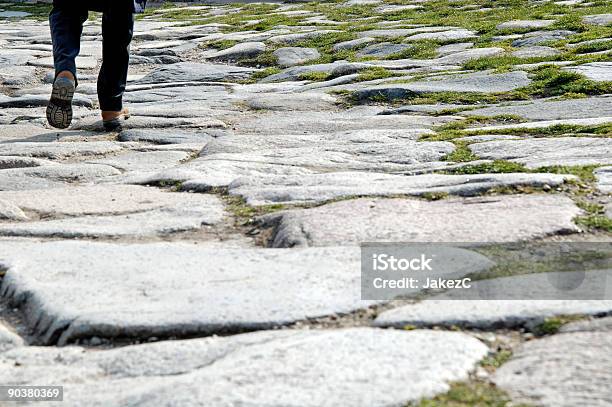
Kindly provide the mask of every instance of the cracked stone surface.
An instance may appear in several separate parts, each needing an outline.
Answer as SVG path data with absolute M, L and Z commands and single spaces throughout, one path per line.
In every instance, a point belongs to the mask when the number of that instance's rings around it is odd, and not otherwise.
M 582 212 L 570 200 L 562 196 L 526 195 L 520 196 L 454 199 L 431 202 L 406 199 L 359 199 L 343 201 L 309 209 L 286 211 L 266 216 L 263 221 L 275 225 L 275 232 L 271 241 L 272 247 L 353 245 L 362 242 L 390 241 L 395 242 L 507 242 L 531 239 L 561 232 L 566 233 L 579 231 L 571 220 Z M 351 214 L 350 218 L 345 218 L 347 213 Z
M 515 400 L 546 406 L 607 405 L 612 399 L 612 394 L 607 383 L 612 379 L 609 367 L 611 363 L 612 338 L 608 332 L 578 332 L 557 335 L 525 343 L 514 353 L 512 359 L 498 370 L 493 377 L 495 384 L 510 393 Z
M 329 314 L 347 312 L 367 306 L 371 301 L 360 300 L 359 273 L 359 252 L 357 248 L 318 248 L 302 250 L 214 249 L 179 243 L 135 244 L 111 244 L 80 242 L 36 242 L 26 243 L 3 241 L 0 250 L 0 258 L 8 267 L 2 286 L 2 296 L 11 303 L 20 305 L 25 311 L 25 317 L 40 343 L 63 344 L 80 338 L 96 336 L 161 337 L 180 335 L 185 336 L 217 332 L 259 329 Z M 92 262 L 92 257 L 106 261 Z M 287 267 L 291 267 L 292 273 L 286 273 Z
M 366 328 L 325 331 L 269 331 L 233 336 L 146 344 L 93 353 L 74 346 L 57 350 L 41 347 L 15 349 L 0 356 L 2 381 L 8 383 L 32 383 L 44 377 L 48 383 L 61 383 L 67 386 L 65 397 L 89 406 L 99 406 L 129 404 L 145 399 L 150 403 L 158 405 L 176 402 L 179 390 L 181 406 L 207 405 L 226 406 L 248 403 L 253 406 L 275 406 L 288 405 L 313 406 L 349 404 L 355 406 L 396 406 L 449 390 L 449 382 L 465 379 L 478 361 L 487 354 L 488 348 L 476 339 L 462 333 L 423 331 L 403 332 Z M 362 392 L 364 381 L 374 386 L 367 394 Z M 232 391 L 236 383 L 240 383 L 241 392 Z M 60 365 L 53 359 L 64 360 Z M 17 360 L 22 367 L 14 367 Z
M 422 196 L 428 194 L 443 193 L 464 196 L 474 196 L 495 188 L 525 186 L 558 186 L 569 180 L 575 180 L 576 177 L 552 174 L 491 174 L 457 175 L 428 174 L 409 176 L 376 173 L 337 172 L 331 173 L 276 177 L 242 177 L 229 184 L 229 194 L 239 195 L 247 200 L 248 204 L 259 205 L 279 203 L 286 204 L 316 203 L 345 197 L 360 196 L 383 196 L 406 195 Z
M 500 140 L 473 144 L 469 145 L 470 150 L 479 157 L 485 159 L 504 159 L 521 163 L 530 168 L 558 165 L 578 165 L 609 164 L 612 160 L 612 139 L 606 138 L 588 138 L 559 137 L 557 138 L 543 138 L 520 140 Z
M 610 270 L 583 273 L 575 272 L 540 273 L 471 282 L 473 288 L 466 292 L 451 291 L 431 297 L 418 303 L 397 308 L 382 313 L 375 319 L 375 325 L 401 327 L 406 325 L 425 326 L 454 326 L 483 329 L 510 328 L 524 327 L 532 329 L 549 317 L 568 315 L 598 315 L 612 313 L 612 287 L 609 282 Z M 565 294 L 561 287 L 579 280 L 582 284 L 575 290 L 581 290 Z M 576 299 L 576 298 L 604 298 L 606 299 Z

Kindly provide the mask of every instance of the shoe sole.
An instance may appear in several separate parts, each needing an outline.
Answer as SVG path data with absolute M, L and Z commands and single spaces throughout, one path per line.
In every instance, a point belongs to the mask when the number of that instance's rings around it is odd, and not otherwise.
M 71 123 L 73 117 L 72 102 L 75 90 L 75 85 L 69 80 L 64 80 L 60 79 L 55 82 L 53 86 L 52 95 L 46 110 L 47 119 L 50 125 L 56 128 L 63 129 L 68 128 Z

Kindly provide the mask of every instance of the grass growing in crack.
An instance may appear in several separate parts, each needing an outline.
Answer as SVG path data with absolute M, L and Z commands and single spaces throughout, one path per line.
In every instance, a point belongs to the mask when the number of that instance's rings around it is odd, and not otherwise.
M 541 128 L 511 128 L 497 129 L 475 130 L 466 129 L 462 134 L 464 136 L 469 136 L 487 134 L 498 134 L 543 137 L 569 136 L 584 137 L 612 137 L 612 123 L 605 123 L 607 124 L 589 126 L 560 124 Z
M 313 81 L 317 82 L 324 81 L 330 78 L 330 74 L 326 72 L 320 72 L 314 71 L 316 72 L 310 72 L 304 73 L 299 75 L 299 79 L 302 80 L 306 80 Z
M 506 349 L 502 349 L 494 354 L 486 357 L 480 362 L 480 366 L 487 368 L 494 369 L 498 368 L 509 360 L 512 356 L 512 351 Z
M 442 158 L 442 161 L 461 162 L 467 162 L 476 160 L 479 158 L 468 148 L 469 144 L 468 142 L 456 140 L 452 142 L 455 144 L 456 148 L 454 151 Z
M 536 326 L 532 329 L 533 333 L 538 336 L 552 335 L 558 333 L 561 328 L 565 325 L 571 322 L 582 320 L 587 317 L 583 315 L 560 315 L 562 316 L 551 317 L 547 318 L 542 322 Z
M 594 170 L 599 166 L 596 165 L 591 165 L 587 166 L 550 166 L 540 167 L 536 169 L 532 170 L 532 172 L 541 173 L 564 174 L 574 175 L 580 178 L 584 182 L 589 183 L 593 182 L 597 179 L 594 174 Z
M 410 45 L 411 47 L 398 53 L 391 55 L 386 59 L 403 59 L 407 58 L 424 59 L 429 59 L 437 57 L 436 49 L 441 45 L 439 43 L 432 41 L 416 41 Z
M 270 67 L 256 72 L 251 75 L 250 81 L 254 82 L 272 75 L 282 72 L 283 71 L 279 68 L 275 67 Z
M 579 216 L 574 220 L 576 224 L 586 227 L 586 228 L 598 230 L 610 233 L 612 233 L 612 219 L 604 215 L 589 215 L 587 216 Z
M 560 96 L 569 93 L 591 95 L 600 95 L 612 93 L 612 82 L 598 82 L 587 79 L 585 76 L 577 73 L 563 70 L 555 66 L 543 66 L 533 71 L 532 83 L 521 90 L 533 96 L 542 97 Z
M 407 407 L 504 407 L 508 406 L 511 400 L 508 394 L 489 383 L 477 382 L 469 382 L 467 383 L 456 383 L 452 384 L 450 389 L 447 393 L 439 395 L 430 399 L 425 399 L 418 402 L 408 404 Z
M 237 220 L 242 225 L 251 225 L 256 217 L 271 213 L 285 209 L 285 206 L 281 204 L 277 204 L 257 206 L 252 206 L 247 204 L 244 198 L 238 196 L 230 195 L 225 192 L 220 195 L 225 204 L 226 208 Z
M 503 160 L 496 160 L 492 162 L 465 166 L 449 170 L 440 171 L 440 173 L 446 174 L 463 175 L 484 174 L 515 173 L 529 172 L 530 171 L 521 164 Z
M 357 80 L 360 81 L 368 81 L 386 78 L 396 76 L 396 74 L 385 68 L 379 67 L 373 67 L 360 71 Z

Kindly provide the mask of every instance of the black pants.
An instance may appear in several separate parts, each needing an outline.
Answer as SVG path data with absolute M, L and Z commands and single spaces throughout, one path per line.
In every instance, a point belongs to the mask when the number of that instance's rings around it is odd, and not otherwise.
M 133 34 L 134 19 L 133 14 L 134 9 L 133 0 L 54 0 L 53 7 L 49 17 L 53 46 L 54 63 L 56 75 L 63 71 L 68 71 L 77 77 L 75 60 L 80 50 L 80 40 L 84 22 L 88 19 L 88 10 L 99 11 L 103 13 L 102 23 L 103 45 L 103 62 L 100 71 L 97 85 L 99 102 L 101 110 L 110 111 L 122 111 L 122 97 L 126 87 L 129 59 L 129 47 Z

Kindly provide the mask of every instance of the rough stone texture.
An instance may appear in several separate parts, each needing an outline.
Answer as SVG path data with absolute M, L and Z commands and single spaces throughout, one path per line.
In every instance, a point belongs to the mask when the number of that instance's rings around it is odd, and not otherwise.
M 330 95 L 324 93 L 314 92 L 305 92 L 298 94 L 288 94 L 266 93 L 251 97 L 238 103 L 243 103 L 250 108 L 256 110 L 283 111 L 322 111 L 337 110 L 337 99 Z
M 581 119 L 591 117 L 607 116 L 612 117 L 612 97 L 605 97 L 592 97 L 580 99 L 555 100 L 541 99 L 530 102 L 523 102 L 482 108 L 469 111 L 469 114 L 480 116 L 517 115 L 530 120 L 550 120 L 573 119 Z
M 363 38 L 359 38 L 354 40 L 346 41 L 335 44 L 332 48 L 333 51 L 349 50 L 357 48 L 371 43 L 377 41 L 373 38 L 369 37 L 365 37 Z
M 412 47 L 406 44 L 396 44 L 385 42 L 381 43 L 369 45 L 357 52 L 357 57 L 372 57 L 378 59 L 387 57 L 394 54 L 400 53 L 405 50 L 406 50 Z
M 161 67 L 148 74 L 137 82 L 144 84 L 150 83 L 171 82 L 192 82 L 215 81 L 221 81 L 247 79 L 255 70 L 247 68 L 225 65 L 185 62 L 184 62 Z
M 612 194 L 612 167 L 602 167 L 595 170 L 594 172 L 597 178 L 597 186 L 600 191 L 605 193 Z
M 386 407 L 401 405 L 448 391 L 450 382 L 465 380 L 477 362 L 487 354 L 488 348 L 478 340 L 463 333 L 424 331 L 407 332 L 366 328 L 335 330 L 297 330 L 269 331 L 232 336 L 145 344 L 98 352 L 87 352 L 77 347 L 54 349 L 40 347 L 16 349 L 0 358 L 0 379 L 7 384 L 19 383 L 34 384 L 43 379 L 50 384 L 66 385 L 66 396 L 84 406 L 129 405 L 143 400 L 152 405 L 168 405 L 179 401 L 182 406 L 210 405 L 219 406 L 245 405 L 256 406 L 294 406 L 311 407 L 345 405 L 360 407 Z M 241 392 L 235 391 L 236 383 L 240 383 Z M 364 383 L 368 383 L 368 389 L 364 392 Z
M 436 49 L 437 54 L 440 56 L 444 56 L 455 53 L 464 51 L 472 47 L 473 47 L 474 43 L 470 42 L 466 42 L 464 43 L 455 43 L 441 46 Z
M 512 47 L 521 47 L 534 46 L 542 44 L 551 41 L 556 41 L 565 39 L 576 32 L 565 30 L 551 30 L 549 31 L 534 31 L 512 41 Z
M 529 168 L 559 165 L 582 165 L 609 164 L 612 160 L 612 139 L 604 138 L 572 137 L 559 137 L 557 138 L 540 138 L 520 140 L 500 140 L 473 144 L 469 145 L 470 150 L 479 157 L 485 159 L 505 159 L 523 164 Z
M 22 210 L 17 206 L 9 202 L 0 199 L 0 220 L 10 220 L 19 221 L 28 220 L 28 218 Z
M 453 30 L 443 31 L 438 32 L 422 33 L 409 36 L 406 39 L 406 41 L 435 40 L 433 41 L 455 41 L 475 38 L 477 35 L 475 31 L 464 29 L 457 29 Z
M 166 243 L 136 245 L 75 242 L 7 242 L 0 246 L 0 260 L 9 267 L 3 280 L 2 295 L 13 304 L 20 304 L 27 322 L 41 343 L 65 343 L 79 338 L 95 336 L 157 337 L 199 335 L 218 332 L 265 328 L 308 318 L 351 311 L 368 306 L 372 302 L 360 300 L 359 265 L 359 250 L 355 248 L 333 248 L 297 250 L 245 249 L 209 249 L 192 244 Z
M 612 62 L 595 62 L 591 63 L 584 64 L 574 67 L 570 67 L 564 68 L 567 70 L 579 73 L 583 75 L 592 80 L 599 81 L 612 81 Z
M 604 317 L 600 318 L 581 320 L 571 322 L 565 325 L 560 328 L 559 332 L 563 333 L 576 332 L 612 332 L 612 317 Z
M 320 54 L 316 48 L 287 47 L 283 48 L 280 48 L 273 52 L 273 55 L 276 57 L 278 65 L 282 67 L 289 67 L 303 64 L 309 61 L 314 60 L 320 57 Z
M 262 53 L 266 50 L 266 45 L 262 42 L 245 42 L 217 52 L 207 57 L 209 59 L 214 59 L 228 61 L 238 60 L 246 58 L 252 58 Z
M 0 108 L 39 107 L 46 107 L 49 102 L 49 95 L 23 95 L 21 96 L 4 98 L 0 98 Z M 90 108 L 93 108 L 93 101 L 89 98 L 75 93 L 73 100 L 73 106 L 82 106 Z
M 34 167 L 9 169 L 0 171 L 0 190 L 23 190 L 48 188 L 56 186 L 60 183 L 83 182 L 90 182 L 104 177 L 120 175 L 120 171 L 108 165 L 94 164 L 65 164 L 63 165 L 54 165 Z
M 444 92 L 472 92 L 483 93 L 504 92 L 527 86 L 530 82 L 525 72 L 517 71 L 503 74 L 476 73 L 439 77 L 403 84 L 398 84 L 380 85 L 371 87 L 356 91 L 355 96 L 360 100 L 372 98 L 376 96 L 388 99 L 409 98 L 415 95 L 427 93 Z
M 7 236 L 78 238 L 111 238 L 127 236 L 143 238 L 148 236 L 163 235 L 200 229 L 204 225 L 211 225 L 218 224 L 224 217 L 223 206 L 220 200 L 216 197 L 206 195 L 198 199 L 196 205 L 192 202 L 154 210 L 124 215 L 79 217 L 17 224 L 0 224 L 0 235 Z
M 119 152 L 124 148 L 120 143 L 105 141 L 98 141 L 94 142 L 74 142 L 66 143 L 58 142 L 54 143 L 44 142 L 34 142 L 8 143 L 0 144 L 0 155 L 11 156 L 18 156 L 37 157 L 58 159 L 76 156 L 93 156 Z
M 305 210 L 292 210 L 269 215 L 264 218 L 264 224 L 275 225 L 271 246 L 276 247 L 347 245 L 378 241 L 393 242 L 506 242 L 524 240 L 560 233 L 575 232 L 579 230 L 571 220 L 581 213 L 571 200 L 562 196 L 532 195 L 507 196 L 444 200 L 431 202 L 405 199 L 358 199 L 339 202 Z
M 305 40 L 312 39 L 316 38 L 322 35 L 336 32 L 338 31 L 332 30 L 319 30 L 315 31 L 311 31 L 302 33 L 288 34 L 281 35 L 270 37 L 268 40 L 269 42 L 277 44 L 290 44 L 298 42 Z
M 45 216 L 70 216 L 122 214 L 127 214 L 184 205 L 194 207 L 211 205 L 211 197 L 205 195 L 165 192 L 157 188 L 126 185 L 97 185 L 95 186 L 83 186 L 67 187 L 38 191 L 34 194 L 27 191 L 0 191 L 0 199 L 10 203 L 26 211 L 33 211 Z
M 580 333 L 561 334 L 525 343 L 515 351 L 512 359 L 499 368 L 493 377 L 495 384 L 504 390 L 508 391 L 515 401 L 520 402 L 534 403 L 542 406 L 569 407 L 581 405 L 598 406 L 608 406 L 612 401 L 612 393 L 609 384 L 612 379 L 612 372 L 609 367 L 612 363 L 612 336 L 607 332 L 578 332 Z
M 189 158 L 190 154 L 186 152 L 178 151 L 151 151 L 145 152 L 139 151 L 127 152 L 127 153 L 106 158 L 88 161 L 87 163 L 107 165 L 122 171 L 158 171 L 167 168 L 172 167 Z
M 419 196 L 427 194 L 438 193 L 466 196 L 478 195 L 494 188 L 505 187 L 530 186 L 540 187 L 546 185 L 553 187 L 576 177 L 552 174 L 496 174 L 452 175 L 430 174 L 409 176 L 375 173 L 353 172 L 335 172 L 331 173 L 291 176 L 284 176 L 249 178 L 239 178 L 229 186 L 230 194 L 242 196 L 250 205 L 260 205 L 278 203 L 288 204 L 312 203 L 353 196 L 378 196 L 411 195 Z
M 607 26 L 605 25 L 611 25 L 612 23 L 612 13 L 608 14 L 606 14 L 588 15 L 583 17 L 583 21 L 588 24 Z
M 12 332 L 0 322 L 0 354 L 1 354 L 9 350 L 23 345 L 23 340 L 17 335 Z
M 534 29 L 543 28 L 547 27 L 555 23 L 555 20 L 514 20 L 498 24 L 496 28 L 500 30 Z
M 578 289 L 581 293 L 573 294 L 593 299 L 578 300 L 569 291 L 566 299 L 562 299 L 563 294 L 554 285 L 554 281 L 569 281 L 573 278 L 581 279 L 585 276 L 579 272 L 540 273 L 478 281 L 473 281 L 469 290 L 452 290 L 411 305 L 404 306 L 384 312 L 377 317 L 374 325 L 402 327 L 406 325 L 425 326 L 455 326 L 480 329 L 515 328 L 525 327 L 531 330 L 547 318 L 564 315 L 598 315 L 612 312 L 612 286 L 609 282 L 607 287 L 601 287 L 602 281 L 609 281 L 609 271 L 593 271 L 588 273 L 593 277 L 586 277 Z M 605 300 L 594 299 L 602 288 Z
M 554 48 L 545 46 L 532 46 L 528 47 L 524 47 L 516 51 L 512 51 L 512 56 L 523 58 L 532 58 L 549 57 L 559 55 L 560 51 Z
M 178 130 L 166 131 L 162 131 L 155 129 L 133 129 L 122 131 L 119 135 L 119 140 L 128 142 L 133 141 L 141 141 L 161 144 L 200 143 L 205 144 L 213 138 L 205 132 L 183 131 Z

